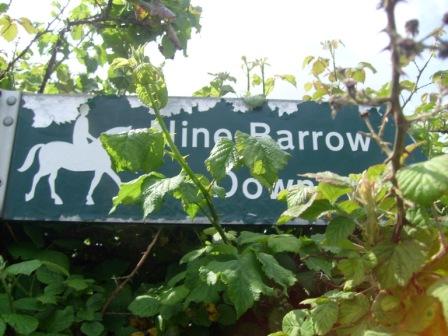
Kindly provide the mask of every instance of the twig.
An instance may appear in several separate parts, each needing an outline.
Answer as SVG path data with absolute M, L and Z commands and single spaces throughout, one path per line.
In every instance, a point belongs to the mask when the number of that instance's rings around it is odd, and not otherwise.
M 42 82 L 38 91 L 38 93 L 43 93 L 48 82 L 52 74 L 55 67 L 56 59 L 57 54 L 62 43 L 64 39 L 64 36 L 67 31 L 67 27 L 65 27 L 59 32 L 58 37 L 52 49 L 51 55 L 49 61 L 48 61 L 46 69 Z
M 419 82 L 423 73 L 427 67 L 432 58 L 433 55 L 431 54 L 425 63 L 422 68 L 419 67 L 415 61 L 414 60 L 414 65 L 415 65 L 418 71 L 417 78 L 416 76 L 415 86 L 414 88 L 402 105 L 402 109 L 406 108 L 405 107 L 411 100 L 417 91 L 424 87 L 425 86 L 419 87 L 418 84 Z
M 105 303 L 102 308 L 101 313 L 103 315 L 105 314 L 107 309 L 110 304 L 118 294 L 124 287 L 135 275 L 143 265 L 148 257 L 152 249 L 156 243 L 160 234 L 163 229 L 159 229 L 154 237 L 148 246 L 140 259 L 134 268 L 129 275 L 125 277 L 125 278 L 114 290 L 110 295 Z

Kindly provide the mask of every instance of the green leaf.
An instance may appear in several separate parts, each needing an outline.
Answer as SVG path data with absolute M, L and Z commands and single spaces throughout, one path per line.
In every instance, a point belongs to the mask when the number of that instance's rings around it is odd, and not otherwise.
M 42 262 L 39 260 L 28 260 L 30 261 L 26 261 L 14 264 L 11 265 L 6 268 L 6 272 L 9 274 L 14 275 L 26 275 L 28 276 L 40 267 L 42 266 Z
M 282 331 L 288 335 L 289 336 L 299 336 L 301 335 L 300 330 L 303 323 L 307 316 L 307 314 L 302 310 L 293 310 L 288 313 L 283 317 L 282 324 Z
M 321 197 L 329 200 L 331 204 L 334 204 L 341 196 L 345 195 L 351 191 L 352 191 L 352 189 L 348 187 L 321 182 L 318 186 L 317 189 L 319 192 Z
M 58 333 L 63 331 L 69 328 L 73 324 L 75 319 L 73 306 L 68 306 L 62 310 L 56 310 L 53 314 L 50 319 L 47 327 L 47 331 L 54 333 Z
M 382 288 L 387 289 L 393 288 L 397 286 L 405 286 L 409 281 L 414 273 L 418 272 L 423 266 L 426 261 L 427 253 L 426 248 L 422 244 L 415 240 L 405 240 L 398 243 L 382 243 L 376 246 L 373 251 L 378 260 L 378 265 L 376 268 L 376 274 Z
M 354 257 L 340 260 L 337 265 L 338 269 L 342 272 L 346 280 L 344 287 L 344 290 L 349 290 L 355 287 L 364 282 L 365 278 L 365 266 L 362 257 Z
M 367 68 L 373 72 L 371 73 L 375 73 L 374 74 L 378 71 L 373 67 L 373 65 L 367 62 L 361 62 L 358 64 L 358 68 Z
M 162 305 L 175 305 L 180 303 L 187 297 L 191 290 L 184 285 L 179 285 L 181 286 L 174 287 L 169 289 L 160 295 L 160 301 Z
M 281 149 L 277 143 L 270 138 L 266 137 L 259 138 L 237 131 L 235 135 L 236 145 L 237 150 L 244 164 L 249 170 L 252 176 L 256 178 L 259 182 L 267 188 L 271 189 L 273 185 L 278 179 L 278 172 L 286 166 L 288 159 L 290 155 Z
M 415 89 L 416 85 L 415 83 L 409 80 L 404 80 L 400 82 L 400 87 L 402 90 L 406 90 L 410 92 L 411 92 Z
M 58 251 L 45 249 L 40 251 L 35 257 L 37 259 L 41 261 L 49 270 L 57 272 L 66 276 L 70 275 L 69 274 L 69 270 L 70 266 L 69 258 L 63 253 Z
M 94 322 L 83 322 L 80 329 L 85 335 L 90 336 L 98 336 L 102 334 L 104 330 L 104 325 L 97 321 L 92 321 Z
M 400 189 L 405 197 L 421 205 L 429 205 L 440 198 L 443 195 L 448 193 L 448 154 L 445 154 L 424 162 L 417 163 L 401 169 L 398 171 L 397 178 Z
M 292 219 L 300 217 L 304 212 L 312 206 L 317 196 L 316 188 L 306 186 L 296 185 L 287 190 L 287 210 L 283 212 L 277 221 L 277 224 L 284 224 L 292 220 Z
M 163 73 L 160 69 L 149 63 L 141 63 L 134 70 L 134 75 L 136 86 L 136 92 L 140 100 L 146 105 L 155 110 L 159 111 L 164 107 L 165 107 L 168 101 L 168 94 Z
M 142 175 L 135 179 L 131 181 L 127 182 L 121 184 L 117 195 L 112 199 L 113 205 L 112 210 L 111 208 L 110 213 L 114 212 L 119 205 L 134 204 L 142 201 L 142 187 L 145 181 L 163 179 L 164 177 L 163 175 L 155 172 L 150 172 L 152 173 Z
M 162 131 L 152 129 L 144 129 L 132 130 L 125 133 L 109 135 L 110 134 L 102 134 L 100 137 L 101 142 L 111 158 L 114 169 L 118 172 L 122 171 L 141 172 L 148 173 L 160 167 L 163 163 L 164 149 L 165 143 Z
M 25 17 L 21 17 L 19 20 L 19 22 L 22 26 L 29 34 L 33 34 L 37 32 L 37 30 L 33 25 L 29 19 Z
M 27 335 L 30 334 L 38 328 L 39 322 L 35 317 L 27 315 L 19 314 L 3 314 L 2 317 L 3 321 L 9 325 L 19 334 Z
M 443 310 L 443 314 L 445 319 L 445 322 L 448 326 L 448 280 L 445 276 L 445 278 L 440 279 L 430 286 L 427 290 L 427 294 L 439 300 L 442 306 Z
M 261 84 L 262 80 L 262 78 L 257 74 L 253 74 L 252 77 L 252 84 L 253 86 L 257 86 Z
M 353 324 L 366 314 L 367 314 L 370 308 L 370 303 L 366 296 L 362 294 L 356 294 L 353 299 L 345 300 L 341 301 L 339 305 L 339 317 L 338 322 L 344 325 Z
M 283 287 L 284 291 L 286 291 L 288 287 L 292 286 L 297 280 L 293 273 L 289 270 L 281 266 L 278 262 L 272 255 L 260 252 L 261 253 L 257 253 L 257 259 L 261 262 L 263 270 L 267 277 L 273 280 Z
M 310 55 L 310 56 L 305 57 L 302 64 L 302 69 L 303 69 L 307 66 L 313 61 L 315 57 Z
M 81 291 L 87 289 L 89 286 L 89 282 L 84 279 L 80 277 L 74 277 L 67 279 L 65 282 L 67 286 L 77 291 Z
M 331 274 L 332 266 L 332 262 L 329 260 L 325 258 L 321 257 L 310 257 L 304 260 L 306 266 L 311 270 L 318 272 L 322 272 L 329 276 L 330 278 Z
M 17 25 L 13 22 L 9 16 L 5 15 L 1 17 L 0 18 L 0 34 L 5 40 L 9 42 L 13 41 L 16 37 L 18 32 Z
M 5 323 L 1 318 L 0 320 L 0 336 L 3 336 L 5 334 L 6 328 L 7 327 Z
M 324 335 L 328 333 L 332 328 L 338 319 L 338 313 L 339 309 L 337 303 L 330 301 L 328 301 L 318 305 L 311 310 L 311 316 L 314 326 L 315 332 L 316 330 L 317 335 Z
M 345 187 L 354 187 L 353 182 L 348 177 L 342 176 L 332 172 L 326 171 L 322 172 L 314 173 L 299 174 L 301 176 L 313 179 L 320 183 L 325 183 L 336 186 Z
M 131 303 L 128 308 L 131 313 L 137 316 L 142 317 L 150 317 L 155 315 L 159 312 L 160 304 L 159 300 L 153 296 L 147 295 L 142 295 L 136 297 Z
M 301 245 L 299 239 L 293 235 L 285 234 L 279 235 L 271 235 L 267 240 L 267 244 L 270 249 L 275 253 L 287 252 L 298 253 L 300 250 Z
M 324 58 L 319 57 L 313 64 L 312 69 L 311 71 L 314 76 L 317 76 L 323 73 L 328 66 L 329 64 L 329 60 Z
M 154 181 L 155 180 L 150 180 L 144 183 L 142 187 L 143 199 L 143 203 L 144 217 L 146 217 L 150 214 L 159 209 L 163 202 L 164 197 L 178 188 L 184 180 L 186 178 L 182 175 L 177 175 L 177 176 Z
M 228 172 L 238 165 L 238 155 L 236 151 L 235 145 L 233 141 L 226 138 L 219 138 L 218 142 L 216 143 L 205 162 L 207 169 L 213 177 L 215 179 L 218 181 L 225 177 Z
M 355 230 L 356 224 L 352 219 L 345 217 L 340 216 L 332 219 L 328 225 L 325 232 L 326 243 L 330 245 L 336 245 L 336 246 L 342 242 L 350 236 L 353 232 Z
M 271 78 L 266 79 L 265 84 L 265 89 L 264 96 L 268 96 L 273 90 L 275 86 L 275 78 L 273 77 L 269 77 Z
M 290 74 L 285 74 L 283 75 L 278 75 L 279 78 L 287 82 L 296 87 L 297 85 L 296 79 L 294 75 Z

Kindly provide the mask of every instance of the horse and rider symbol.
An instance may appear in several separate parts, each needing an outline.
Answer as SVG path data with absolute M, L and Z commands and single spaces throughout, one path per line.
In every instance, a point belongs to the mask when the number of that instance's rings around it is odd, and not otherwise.
M 61 141 L 53 141 L 45 144 L 43 143 L 34 145 L 29 151 L 23 164 L 17 171 L 24 172 L 32 166 L 37 153 L 39 165 L 39 171 L 34 175 L 30 191 L 25 194 L 25 200 L 28 202 L 34 198 L 36 187 L 39 182 L 43 177 L 48 176 L 48 181 L 50 189 L 50 195 L 56 205 L 62 205 L 63 201 L 56 191 L 55 184 L 58 172 L 62 168 L 74 172 L 80 172 L 93 171 L 94 175 L 89 188 L 86 198 L 85 205 L 95 205 L 92 195 L 104 174 L 108 175 L 117 185 L 121 184 L 120 177 L 112 170 L 110 158 L 102 146 L 100 140 L 89 134 L 89 121 L 87 117 L 90 107 L 86 104 L 82 104 L 79 108 L 79 115 L 76 120 L 73 131 L 73 139 L 72 143 Z M 113 128 L 105 132 L 107 134 L 116 134 L 130 130 L 130 127 L 119 127 Z

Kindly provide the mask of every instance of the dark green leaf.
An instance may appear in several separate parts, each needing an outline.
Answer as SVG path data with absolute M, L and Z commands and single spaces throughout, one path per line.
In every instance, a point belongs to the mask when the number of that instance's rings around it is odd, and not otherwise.
M 74 310 L 72 306 L 68 306 L 62 310 L 56 310 L 53 314 L 50 319 L 47 327 L 47 331 L 54 333 L 58 333 L 70 328 L 75 319 L 74 312 Z
M 284 290 L 286 291 L 288 287 L 292 286 L 297 280 L 293 273 L 289 270 L 281 266 L 278 262 L 272 255 L 260 252 L 261 253 L 257 253 L 257 259 L 261 262 L 263 270 L 267 277 L 273 280 L 283 287 Z
M 159 312 L 160 304 L 159 300 L 152 296 L 146 295 L 142 295 L 136 297 L 131 303 L 128 308 L 134 315 L 141 317 L 150 317 L 155 315 Z
M 350 236 L 353 232 L 355 230 L 356 224 L 352 219 L 345 217 L 334 217 L 330 222 L 325 231 L 326 243 L 330 245 L 336 245 L 336 246 L 342 242 Z
M 90 336 L 98 336 L 102 334 L 104 330 L 104 325 L 97 321 L 92 321 L 94 322 L 83 322 L 80 329 L 85 335 Z
M 122 171 L 141 172 L 148 173 L 160 167 L 163 163 L 164 150 L 165 142 L 161 131 L 154 129 L 138 129 L 124 133 L 111 135 L 103 133 L 100 137 L 101 142 L 111 158 L 114 168 L 118 172 Z
M 6 272 L 9 274 L 14 275 L 28 275 L 28 276 L 40 267 L 42 266 L 42 262 L 39 260 L 28 260 L 30 261 L 26 261 L 14 264 L 11 265 L 6 268 Z
M 19 334 L 27 335 L 30 334 L 38 328 L 39 322 L 35 317 L 27 315 L 19 314 L 3 314 L 2 317 L 3 321 L 9 325 Z
M 293 235 L 285 234 L 279 235 L 272 235 L 268 237 L 267 243 L 268 247 L 275 253 L 287 252 L 298 253 L 300 249 L 300 242 L 298 238 Z

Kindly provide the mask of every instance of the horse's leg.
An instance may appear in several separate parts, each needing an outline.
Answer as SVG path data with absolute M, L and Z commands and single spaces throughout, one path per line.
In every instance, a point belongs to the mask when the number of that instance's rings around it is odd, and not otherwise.
M 29 192 L 25 194 L 25 199 L 27 202 L 34 198 L 35 190 L 36 187 L 40 179 L 45 176 L 48 175 L 48 172 L 42 172 L 40 169 L 35 175 L 33 179 L 32 186 Z
M 57 177 L 58 170 L 51 172 L 49 178 L 49 184 L 51 193 L 51 197 L 54 201 L 56 205 L 62 205 L 63 203 L 62 199 L 57 194 L 55 190 L 55 181 Z
M 93 205 L 94 203 L 92 196 L 93 193 L 98 184 L 99 183 L 104 172 L 101 172 L 95 171 L 95 173 L 89 189 L 86 199 L 86 205 Z

